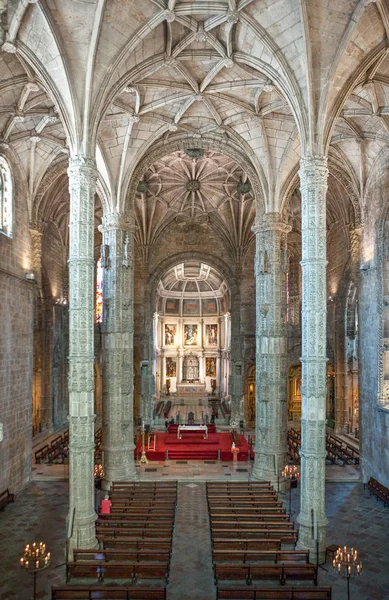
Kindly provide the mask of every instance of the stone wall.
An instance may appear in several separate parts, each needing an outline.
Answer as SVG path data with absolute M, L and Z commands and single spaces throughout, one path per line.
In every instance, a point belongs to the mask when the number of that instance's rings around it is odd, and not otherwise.
M 384 253 L 387 253 L 387 237 L 383 239 L 384 229 L 383 224 L 387 219 L 387 191 L 389 186 L 388 165 L 387 160 L 381 164 L 381 171 L 372 174 L 370 178 L 370 187 L 371 193 L 367 193 L 365 211 L 365 223 L 362 241 L 361 256 L 359 318 L 359 364 L 360 372 L 359 383 L 360 429 L 362 461 L 362 472 L 363 482 L 372 476 L 388 487 L 389 483 L 389 410 L 380 407 L 380 356 L 384 349 L 383 330 L 382 324 L 383 296 L 382 274 Z
M 0 444 L 0 492 L 8 487 L 12 492 L 18 492 L 29 480 L 31 469 L 32 407 L 33 325 L 33 311 L 36 289 L 36 283 L 26 282 L 24 275 L 32 269 L 32 256 L 26 204 L 26 191 L 20 184 L 25 178 L 20 171 L 18 164 L 10 157 L 14 181 L 13 230 L 13 237 L 9 238 L 0 233 L 0 390 L 0 419 L 3 424 L 4 439 Z

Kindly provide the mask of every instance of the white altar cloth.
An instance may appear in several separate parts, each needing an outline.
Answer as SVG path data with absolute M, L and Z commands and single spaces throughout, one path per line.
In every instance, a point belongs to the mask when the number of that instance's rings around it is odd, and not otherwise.
M 207 425 L 187 425 L 183 424 L 185 425 L 179 425 L 177 431 L 177 437 L 178 439 L 182 439 L 182 432 L 189 431 L 200 431 L 204 432 L 204 439 L 208 439 L 208 429 Z

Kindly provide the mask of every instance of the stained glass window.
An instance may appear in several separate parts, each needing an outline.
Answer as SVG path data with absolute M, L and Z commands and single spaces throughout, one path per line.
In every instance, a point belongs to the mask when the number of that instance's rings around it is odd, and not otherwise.
M 101 324 L 103 321 L 103 269 L 101 263 L 101 258 L 97 261 L 96 284 L 96 315 L 95 320 L 96 324 Z

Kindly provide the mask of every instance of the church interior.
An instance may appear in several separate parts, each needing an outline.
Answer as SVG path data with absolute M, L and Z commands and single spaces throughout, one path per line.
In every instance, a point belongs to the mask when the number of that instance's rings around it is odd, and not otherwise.
M 0 0 L 0 600 L 63 598 L 202 600 L 218 599 L 383 600 L 389 598 L 389 199 L 389 0 L 67 0 Z

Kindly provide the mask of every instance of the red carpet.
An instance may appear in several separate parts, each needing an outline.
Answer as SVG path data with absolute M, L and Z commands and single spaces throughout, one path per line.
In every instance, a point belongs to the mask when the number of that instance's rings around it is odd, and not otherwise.
M 146 451 L 147 459 L 153 461 L 164 461 L 168 449 L 168 457 L 172 460 L 217 460 L 218 456 L 218 451 L 220 448 L 220 457 L 222 461 L 233 461 L 231 450 L 232 442 L 232 437 L 230 433 L 212 433 L 212 429 L 216 431 L 214 427 L 209 426 L 208 431 L 208 439 L 204 439 L 202 434 L 198 432 L 185 432 L 180 440 L 177 437 L 177 426 L 169 426 L 169 433 L 156 433 L 156 451 Z M 238 461 L 248 461 L 249 452 L 253 457 L 253 452 L 247 443 L 247 441 L 243 436 L 239 435 L 240 443 L 239 448 Z M 137 444 L 137 450 L 140 455 L 141 452 L 141 439 Z

